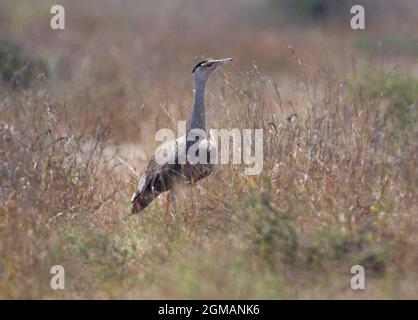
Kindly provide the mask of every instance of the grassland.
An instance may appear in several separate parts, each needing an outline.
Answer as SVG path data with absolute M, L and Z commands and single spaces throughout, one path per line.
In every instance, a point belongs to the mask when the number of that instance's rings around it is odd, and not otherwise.
M 62 2 L 66 9 L 66 31 L 54 31 L 49 28 L 49 1 L 1 1 L 0 12 L 0 298 L 264 298 L 268 299 L 313 298 L 417 298 L 418 168 L 417 111 L 418 89 L 417 5 L 410 1 L 365 1 L 368 19 L 366 31 L 354 31 L 349 28 L 349 13 L 332 7 L 320 15 L 308 5 L 287 10 L 287 1 L 132 1 L 110 1 Z M 192 99 L 191 67 L 202 57 L 230 57 L 235 61 L 211 78 L 206 101 L 209 128 L 264 128 L 264 170 L 260 176 L 244 176 L 241 165 L 220 166 L 215 173 L 192 189 L 185 189 L 177 201 L 175 215 L 167 215 L 161 198 L 138 216 L 129 216 L 129 201 L 140 173 L 157 144 L 153 134 L 161 127 L 176 128 L 175 121 L 187 119 Z M 353 291 L 350 287 L 350 268 L 357 263 L 366 268 L 366 291 Z M 66 290 L 50 290 L 50 266 L 58 264 L 66 268 Z

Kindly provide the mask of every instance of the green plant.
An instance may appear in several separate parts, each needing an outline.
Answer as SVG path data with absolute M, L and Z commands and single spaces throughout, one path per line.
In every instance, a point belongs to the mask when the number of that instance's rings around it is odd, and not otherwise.
M 19 47 L 9 42 L 0 39 L 0 78 L 4 83 L 15 86 L 20 85 L 27 87 L 31 81 L 39 75 L 46 76 L 47 72 L 45 64 L 39 60 L 30 59 L 24 56 Z

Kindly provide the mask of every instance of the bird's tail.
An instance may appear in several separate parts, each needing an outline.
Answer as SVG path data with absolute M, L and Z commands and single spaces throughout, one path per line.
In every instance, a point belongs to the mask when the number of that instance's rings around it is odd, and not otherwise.
M 158 195 L 155 195 L 157 194 L 145 191 L 143 192 L 135 192 L 133 196 L 131 202 L 132 207 L 131 208 L 131 214 L 136 214 L 140 212 L 146 208 Z

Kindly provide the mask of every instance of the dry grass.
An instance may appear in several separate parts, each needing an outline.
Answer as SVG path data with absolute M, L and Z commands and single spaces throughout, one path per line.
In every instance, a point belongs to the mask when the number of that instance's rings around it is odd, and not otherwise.
M 0 39 L 22 43 L 22 49 L 12 52 L 21 59 L 46 65 L 48 72 L 31 71 L 23 83 L 11 84 L 4 77 L 0 97 L 0 298 L 415 298 L 417 290 L 417 169 L 418 163 L 417 122 L 418 78 L 410 41 L 402 55 L 392 47 L 381 51 L 367 42 L 388 32 L 380 24 L 372 24 L 365 44 L 336 21 L 299 28 L 283 25 L 279 33 L 262 5 L 256 6 L 250 0 L 240 5 L 230 0 L 221 13 L 218 9 L 219 3 L 203 5 L 208 17 L 202 18 L 196 5 L 181 9 L 177 3 L 158 2 L 152 5 L 127 1 L 117 12 L 112 2 L 90 3 L 81 9 L 66 1 L 68 30 L 59 34 L 49 30 L 44 22 L 49 2 L 45 1 L 35 10 L 29 2 L 6 1 L 0 5 Z M 200 55 L 233 56 L 236 62 L 212 78 L 208 90 L 209 128 L 264 128 L 264 170 L 260 176 L 245 177 L 241 166 L 220 166 L 214 174 L 178 199 L 175 216 L 167 215 L 161 201 L 156 201 L 139 216 L 129 216 L 129 199 L 138 179 L 125 163 L 139 171 L 146 164 L 141 157 L 132 155 L 133 148 L 149 155 L 155 147 L 154 132 L 161 127 L 176 128 L 170 117 L 180 121 L 187 118 L 192 93 L 190 71 L 193 63 Z M 357 292 L 350 289 L 350 266 L 361 263 L 366 269 L 367 291 Z M 55 264 L 64 265 L 66 272 L 66 291 L 50 290 L 50 267 Z M 404 17 L 413 31 L 417 7 L 406 2 L 397 10 L 411 6 Z M 196 28 L 212 16 L 219 22 Z M 226 20 L 239 7 L 242 12 L 237 18 Z M 261 24 L 256 15 L 265 15 L 266 21 Z M 379 14 L 383 17 L 388 11 L 381 8 Z

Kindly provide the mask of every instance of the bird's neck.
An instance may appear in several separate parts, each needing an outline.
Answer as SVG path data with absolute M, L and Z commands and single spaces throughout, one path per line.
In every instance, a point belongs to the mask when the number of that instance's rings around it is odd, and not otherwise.
M 192 112 L 189 120 L 187 126 L 187 132 L 193 129 L 201 129 L 206 131 L 205 105 L 205 81 L 195 78 L 195 91 L 194 102 Z

